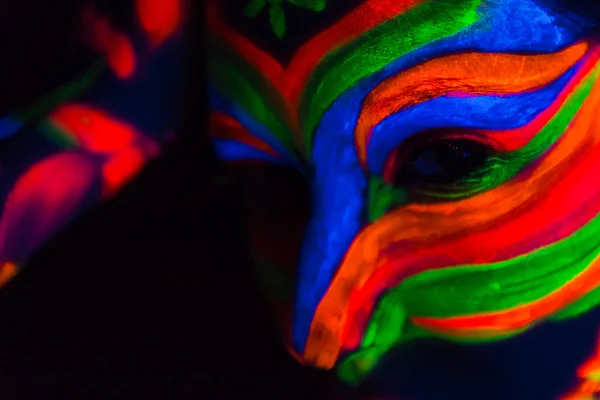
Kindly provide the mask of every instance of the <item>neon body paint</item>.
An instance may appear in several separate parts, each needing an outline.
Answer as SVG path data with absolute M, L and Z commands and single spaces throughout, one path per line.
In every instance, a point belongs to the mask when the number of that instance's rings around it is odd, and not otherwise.
M 252 25 L 216 1 L 208 4 L 210 102 L 213 110 L 212 131 L 217 152 L 227 161 L 258 161 L 298 170 L 308 181 L 312 206 L 301 249 L 283 280 L 295 280 L 295 292 L 274 300 L 284 312 L 283 326 L 287 347 L 301 362 L 327 369 L 337 367 L 343 379 L 359 382 L 391 348 L 425 337 L 468 343 L 500 341 L 525 332 L 538 325 L 573 318 L 597 308 L 600 302 L 596 224 L 600 203 L 597 175 L 600 127 L 594 115 L 599 106 L 600 49 L 597 35 L 598 15 L 544 0 L 407 0 L 403 1 L 365 0 L 340 13 L 339 18 L 297 45 L 292 57 L 283 61 L 270 43 L 253 34 Z M 270 10 L 273 42 L 286 41 L 285 16 L 297 4 L 318 15 L 338 6 L 323 1 L 299 2 L 269 7 L 266 2 L 253 1 L 246 10 L 249 21 Z M 456 172 L 462 162 L 480 155 L 482 160 L 460 175 Z M 443 164 L 441 155 L 462 157 Z

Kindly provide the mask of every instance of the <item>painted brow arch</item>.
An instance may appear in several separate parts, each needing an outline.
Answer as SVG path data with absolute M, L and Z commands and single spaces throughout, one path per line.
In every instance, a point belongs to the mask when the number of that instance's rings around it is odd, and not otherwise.
M 431 42 L 454 35 L 478 21 L 478 9 L 483 0 L 429 0 L 379 25 L 346 45 L 332 51 L 323 58 L 311 74 L 299 101 L 298 111 L 305 140 L 307 153 L 311 153 L 313 138 L 320 119 L 340 95 L 364 79 L 379 71 L 395 60 Z M 406 30 L 397 29 L 401 26 L 413 27 L 408 34 Z
M 250 40 L 234 30 L 223 21 L 218 0 L 208 0 L 207 21 L 210 32 L 235 52 L 276 88 L 288 103 L 293 132 L 297 137 L 299 150 L 309 156 L 314 130 L 323 114 L 343 92 L 362 79 L 380 70 L 397 58 L 433 40 L 453 35 L 477 20 L 476 9 L 482 0 L 367 0 L 331 27 L 320 33 L 301 47 L 285 68 L 268 53 L 260 49 Z M 349 64 L 348 59 L 357 56 L 365 58 L 351 73 L 357 75 L 341 83 L 337 74 L 347 72 Z M 406 41 L 406 35 L 397 31 L 398 24 L 417 25 L 417 34 L 411 33 L 411 41 Z M 305 127 L 306 111 L 310 111 L 310 130 Z M 418 24 L 425 19 L 429 22 Z M 321 105 L 313 108 L 313 104 Z

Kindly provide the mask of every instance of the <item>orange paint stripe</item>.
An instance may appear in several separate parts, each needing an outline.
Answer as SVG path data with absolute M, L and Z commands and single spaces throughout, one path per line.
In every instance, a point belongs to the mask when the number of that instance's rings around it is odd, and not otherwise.
M 584 381 L 574 390 L 569 394 L 561 398 L 561 400 L 573 400 L 592 399 L 600 394 L 600 342 L 599 340 L 595 353 L 583 366 L 578 369 L 578 377 Z
M 597 400 L 600 393 L 600 382 L 588 381 L 582 383 L 579 388 L 572 393 L 566 396 L 561 398 L 561 400 Z
M 556 98 L 552 105 L 539 114 L 535 119 L 523 127 L 511 130 L 503 130 L 485 131 L 485 136 L 490 138 L 501 144 L 504 151 L 514 151 L 523 147 L 540 132 L 541 129 L 551 120 L 564 104 L 572 92 L 590 72 L 594 68 L 600 57 L 600 46 L 596 45 L 589 53 L 589 57 L 562 92 Z
M 584 364 L 578 371 L 578 376 L 583 379 L 592 378 L 592 377 L 600 380 L 600 353 L 597 353 L 594 357 Z
M 523 55 L 488 53 L 469 53 L 452 55 L 431 60 L 399 74 L 384 81 L 373 90 L 366 99 L 356 129 L 356 143 L 360 161 L 365 164 L 367 149 L 373 128 L 390 115 L 403 109 L 455 91 L 478 94 L 501 93 L 515 93 L 533 89 L 552 82 L 563 74 L 586 54 L 588 43 L 579 43 L 557 53 L 540 55 Z M 433 79 L 437 80 L 435 84 L 430 83 Z
M 597 122 L 592 124 L 589 118 L 593 116 L 595 102 L 587 103 L 587 113 L 581 113 L 583 119 L 576 119 L 571 131 L 566 133 L 556 147 L 542 159 L 540 167 L 531 176 L 525 171 L 516 178 L 516 182 L 536 182 L 527 189 L 532 193 L 545 193 L 543 197 L 533 202 L 524 201 L 515 207 L 508 198 L 502 198 L 495 206 L 503 210 L 505 222 L 498 224 L 492 219 L 483 223 L 487 229 L 450 236 L 440 235 L 439 240 L 420 252 L 413 249 L 424 244 L 412 238 L 385 248 L 385 259 L 379 260 L 379 266 L 371 275 L 365 284 L 353 291 L 348 302 L 347 313 L 353 316 L 352 326 L 346 326 L 352 335 L 343 334 L 345 347 L 355 347 L 359 344 L 364 322 L 375 305 L 382 287 L 393 287 L 398 282 L 423 270 L 419 265 L 428 265 L 426 256 L 435 258 L 435 268 L 454 265 L 479 264 L 502 261 L 530 251 L 529 239 L 538 238 L 537 246 L 551 245 L 555 240 L 571 235 L 576 228 L 569 223 L 549 232 L 546 216 L 554 213 L 565 216 L 578 214 L 576 209 L 586 208 L 588 204 L 597 204 L 600 191 L 590 188 L 600 168 L 597 156 L 600 156 L 599 138 L 600 126 Z M 474 243 L 481 243 L 477 256 L 473 257 L 471 249 Z M 446 262 L 439 263 L 440 256 L 446 256 Z M 588 124 L 588 131 L 578 129 Z M 443 228 L 443 223 L 430 222 Z M 589 210 L 587 220 L 594 214 Z M 449 222 L 457 221 L 450 216 Z
M 576 155 L 576 149 L 589 148 L 600 143 L 600 129 L 590 129 L 596 119 L 597 108 L 600 103 L 600 87 L 596 85 L 570 129 L 547 156 L 523 179 L 512 180 L 497 188 L 462 201 L 433 204 L 413 204 L 394 210 L 363 230 L 350 247 L 332 282 L 328 291 L 321 301 L 315 313 L 305 351 L 305 357 L 322 368 L 330 368 L 335 362 L 343 339 L 342 333 L 347 322 L 349 304 L 354 293 L 358 293 L 374 273 L 386 260 L 380 258 L 384 250 L 395 244 L 420 246 L 432 237 L 437 240 L 457 238 L 483 226 L 487 226 L 517 207 L 526 203 L 546 188 L 558 183 L 563 175 L 556 170 L 558 164 L 562 169 L 573 167 L 564 163 L 571 153 Z
M 211 0 L 207 6 L 206 20 L 208 28 L 222 39 L 245 60 L 270 81 L 287 101 L 287 109 L 297 142 L 302 147 L 304 142 L 301 133 L 297 109 L 299 97 L 311 73 L 319 62 L 327 53 L 348 43 L 353 39 L 370 30 L 376 26 L 421 4 L 423 0 L 369 0 L 342 19 L 336 24 L 318 35 L 301 47 L 291 60 L 289 65 L 286 69 L 268 53 L 260 49 L 249 40 L 236 32 L 220 19 L 218 8 L 219 0 Z
M 411 317 L 413 324 L 422 328 L 435 331 L 442 328 L 446 332 L 452 332 L 459 336 L 466 331 L 476 332 L 486 330 L 491 330 L 497 332 L 510 331 L 528 326 L 533 322 L 549 316 L 559 310 L 579 299 L 592 290 L 600 286 L 600 256 L 584 271 L 562 287 L 549 295 L 531 303 L 521 305 L 510 310 L 467 316 L 445 318 Z
M 4 286 L 8 282 L 15 277 L 18 271 L 17 265 L 11 262 L 5 262 L 0 268 L 0 287 Z
M 220 139 L 228 139 L 237 141 L 246 144 L 270 155 L 276 158 L 280 157 L 278 153 L 270 146 L 259 138 L 253 135 L 239 122 L 235 119 L 223 113 L 212 111 L 209 118 L 209 130 L 211 138 Z

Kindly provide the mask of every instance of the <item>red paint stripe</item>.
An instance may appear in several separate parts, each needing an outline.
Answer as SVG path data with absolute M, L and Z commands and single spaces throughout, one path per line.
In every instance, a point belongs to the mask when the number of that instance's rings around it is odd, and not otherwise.
M 320 61 L 332 50 L 344 46 L 359 36 L 379 25 L 415 7 L 423 2 L 422 0 L 372 0 L 365 3 L 340 20 L 334 25 L 316 36 L 300 48 L 294 56 L 285 72 L 288 84 L 285 88 L 284 95 L 296 103 L 303 89 L 310 74 Z
M 571 235 L 597 215 L 600 208 L 600 188 L 597 184 L 597 177 L 600 173 L 600 144 L 596 144 L 592 149 L 583 147 L 578 152 L 570 155 L 570 160 L 578 160 L 578 165 L 564 165 L 557 167 L 553 186 L 535 202 L 530 202 L 526 207 L 518 208 L 513 214 L 504 216 L 503 223 L 466 237 L 460 237 L 431 248 L 423 249 L 428 243 L 403 242 L 385 254 L 385 259 L 361 289 L 353 293 L 348 304 L 348 314 L 352 319 L 347 327 L 344 347 L 353 348 L 359 344 L 378 297 L 383 291 L 395 286 L 408 277 L 423 271 L 467 264 L 484 264 L 502 261 L 527 253 L 535 248 L 553 243 Z M 571 131 L 571 135 L 590 135 L 580 131 Z M 477 251 L 475 255 L 471 249 L 475 244 Z
M 280 64 L 267 53 L 260 49 L 242 35 L 232 29 L 220 19 L 217 6 L 218 2 L 212 1 L 207 6 L 206 21 L 208 27 L 259 72 L 270 80 L 277 88 L 280 92 L 284 93 L 283 69 Z
M 501 144 L 503 151 L 514 151 L 522 148 L 534 138 L 557 113 L 574 90 L 594 67 L 597 63 L 600 56 L 600 46 L 595 46 L 585 60 L 578 71 L 563 90 L 550 107 L 546 109 L 541 113 L 531 122 L 524 127 L 512 130 L 508 130 L 484 131 L 487 136 Z
M 234 140 L 252 147 L 276 158 L 280 158 L 280 155 L 270 146 L 259 138 L 253 135 L 239 122 L 235 119 L 225 114 L 215 111 L 211 111 L 209 119 L 209 133 L 212 138 L 217 139 L 227 139 Z
M 366 97 L 355 131 L 355 143 L 361 164 L 366 169 L 368 150 L 373 133 L 377 126 L 388 117 L 408 108 L 439 97 L 451 95 L 455 97 L 476 96 L 487 96 L 501 94 L 516 94 L 534 91 L 553 82 L 576 65 L 588 66 L 590 59 L 597 59 L 596 48 L 591 49 L 587 42 L 581 42 L 557 53 L 524 56 L 506 53 L 469 53 L 449 55 L 429 61 L 422 65 L 405 71 L 382 82 Z M 530 128 L 522 130 L 508 130 L 492 136 L 500 141 L 508 139 L 522 139 L 517 144 L 524 144 L 537 132 Z M 474 64 L 482 67 L 492 60 L 497 60 L 504 67 L 498 68 L 488 68 L 477 77 L 466 75 L 463 66 Z M 426 82 L 437 73 L 445 78 L 444 83 L 433 87 Z M 520 76 L 511 76 L 508 72 L 514 63 L 520 64 L 525 56 Z M 438 72 L 445 65 L 453 66 L 443 74 Z M 554 65 L 542 74 L 538 71 L 548 65 Z M 540 126 L 543 122 L 539 117 L 533 127 Z M 542 115 L 548 117 L 548 112 Z
M 528 325 L 533 321 L 549 316 L 554 312 L 576 301 L 592 290 L 600 286 L 600 260 L 596 260 L 589 268 L 555 292 L 533 303 L 522 305 L 506 311 L 461 317 L 443 318 L 412 317 L 412 322 L 417 326 L 434 330 L 440 329 L 460 335 L 464 332 L 475 332 L 487 330 L 501 332 L 505 331 L 510 332 Z
M 422 0 L 369 0 L 325 31 L 320 33 L 300 48 L 291 61 L 288 67 L 284 69 L 272 56 L 261 50 L 243 36 L 236 32 L 219 18 L 217 2 L 213 0 L 208 4 L 207 20 L 208 26 L 254 67 L 270 80 L 291 103 L 295 104 L 311 72 L 323 57 L 332 50 L 348 43 L 355 38 L 382 23 L 401 14 L 422 3 Z
M 459 133 L 462 131 L 468 132 L 475 131 L 482 134 L 484 138 L 489 140 L 487 145 L 499 151 L 517 151 L 524 147 L 544 128 L 559 111 L 566 101 L 576 88 L 595 66 L 600 57 L 600 46 L 596 46 L 591 51 L 582 64 L 577 72 L 563 89 L 552 104 L 534 118 L 531 122 L 524 126 L 519 128 L 507 130 L 479 130 L 461 129 L 457 130 L 456 138 L 464 137 Z M 399 156 L 398 151 L 393 151 L 385 162 L 383 170 L 383 178 L 388 182 L 393 182 L 395 172 L 395 166 L 399 165 L 398 158 Z M 462 92 L 448 94 L 457 97 L 473 97 Z M 485 95 L 494 95 L 494 93 L 484 94 Z M 449 139 L 452 135 L 445 135 Z

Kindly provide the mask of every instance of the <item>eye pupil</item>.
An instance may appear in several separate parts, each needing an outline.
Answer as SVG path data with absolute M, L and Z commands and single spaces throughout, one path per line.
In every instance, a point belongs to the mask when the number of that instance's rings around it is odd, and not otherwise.
M 488 147 L 476 141 L 467 139 L 447 139 L 430 142 L 412 151 L 406 160 L 406 165 L 399 165 L 397 181 L 420 183 L 450 183 L 466 176 L 481 166 L 489 156 Z

